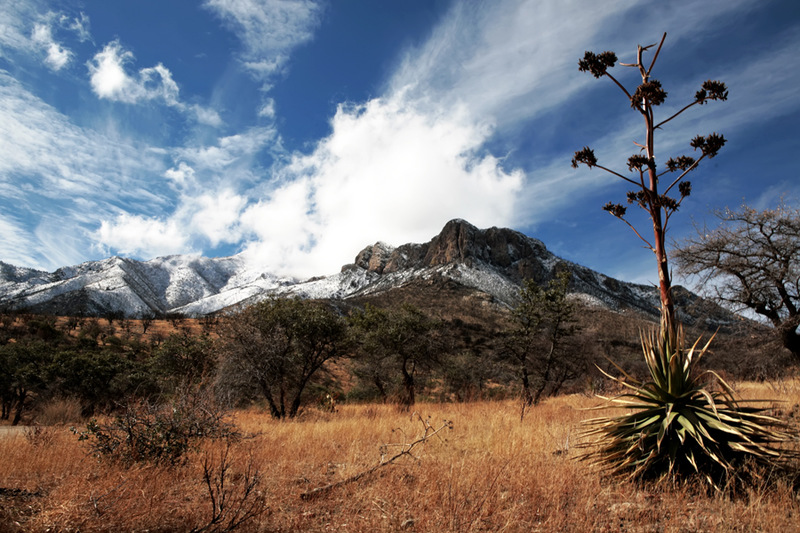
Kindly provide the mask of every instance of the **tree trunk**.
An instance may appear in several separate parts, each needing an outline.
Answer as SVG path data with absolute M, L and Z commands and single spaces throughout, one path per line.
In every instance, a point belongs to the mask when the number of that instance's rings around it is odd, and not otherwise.
M 270 409 L 270 413 L 273 418 L 277 419 L 281 419 L 281 414 L 279 409 L 272 397 L 270 389 L 267 383 L 263 380 L 259 380 L 259 384 L 263 394 L 268 403 Z
M 800 335 L 798 335 L 795 324 L 790 325 L 781 327 L 779 331 L 782 343 L 792 354 L 796 361 L 800 362 Z
M 531 389 L 529 374 L 528 370 L 523 366 L 521 370 L 522 394 L 523 408 L 529 406 L 533 405 L 533 397 Z
M 373 376 L 373 382 L 377 389 L 382 399 L 382 402 L 385 403 L 388 401 L 388 395 L 384 384 L 379 374 L 375 373 Z
M 407 370 L 405 362 L 402 366 L 403 382 L 403 392 L 400 399 L 400 405 L 406 409 L 408 409 L 415 404 L 415 387 L 413 375 Z
M 12 422 L 12 426 L 17 426 L 21 420 L 22 413 L 24 408 L 24 403 L 27 395 L 27 391 L 23 391 L 18 394 L 16 407 L 14 417 Z

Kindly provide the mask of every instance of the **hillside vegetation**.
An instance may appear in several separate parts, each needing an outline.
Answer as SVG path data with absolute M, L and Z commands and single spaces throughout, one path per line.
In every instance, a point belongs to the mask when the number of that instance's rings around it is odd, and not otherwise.
M 98 459 L 64 426 L 32 430 L 0 438 L 0 528 L 4 531 L 225 531 L 229 520 L 250 511 L 253 515 L 238 528 L 242 531 L 415 531 L 419 532 L 518 531 L 668 531 L 672 532 L 795 531 L 799 506 L 790 480 L 764 478 L 753 486 L 724 494 L 709 493 L 690 485 L 638 484 L 608 480 L 577 459 L 580 422 L 590 414 L 582 409 L 599 404 L 593 397 L 578 394 L 549 399 L 531 409 L 521 422 L 516 401 L 418 404 L 413 412 L 401 412 L 389 405 L 340 405 L 335 412 L 308 410 L 294 422 L 278 422 L 260 409 L 235 410 L 232 418 L 247 436 L 232 444 L 208 439 L 179 466 L 145 463 L 129 466 Z M 800 383 L 791 380 L 760 384 L 740 383 L 737 390 L 747 397 L 778 397 L 786 407 L 800 403 Z M 425 422 L 438 429 L 447 421 L 447 427 L 397 461 L 311 499 L 301 495 L 369 470 L 424 434 Z M 228 511 L 220 522 L 204 529 L 221 511 Z

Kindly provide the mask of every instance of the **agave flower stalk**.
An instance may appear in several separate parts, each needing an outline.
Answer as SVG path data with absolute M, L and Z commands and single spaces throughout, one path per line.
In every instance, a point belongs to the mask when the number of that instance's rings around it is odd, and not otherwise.
M 659 288 L 662 312 L 668 316 L 665 326 L 672 328 L 677 324 L 671 287 L 672 283 L 666 244 L 666 232 L 671 217 L 691 193 L 691 183 L 684 178 L 704 160 L 714 158 L 727 140 L 721 135 L 713 133 L 705 137 L 697 135 L 689 145 L 701 154 L 698 158 L 683 155 L 666 160 L 663 169 L 657 166 L 655 137 L 657 131 L 692 107 L 714 100 L 727 101 L 728 91 L 723 82 L 710 80 L 704 82 L 692 101 L 659 122 L 656 118 L 656 109 L 666 101 L 667 95 L 659 80 L 652 77 L 652 72 L 666 39 L 666 32 L 662 37 L 648 66 L 643 55 L 657 44 L 637 47 L 636 63 L 619 63 L 619 65 L 637 70 L 642 83 L 632 92 L 609 70 L 617 64 L 616 53 L 609 51 L 598 53 L 587 51 L 579 63 L 579 71 L 591 73 L 595 78 L 607 77 L 624 93 L 632 109 L 640 113 L 644 121 L 644 139 L 633 143 L 640 149 L 627 160 L 628 173 L 621 172 L 600 164 L 593 150 L 588 146 L 576 152 L 571 162 L 574 169 L 583 164 L 590 168 L 597 167 L 627 182 L 633 188 L 627 194 L 627 204 L 635 204 L 646 212 L 652 224 L 653 237 L 650 239 L 626 217 L 627 207 L 610 201 L 602 208 L 624 222 L 655 255 L 658 268 Z

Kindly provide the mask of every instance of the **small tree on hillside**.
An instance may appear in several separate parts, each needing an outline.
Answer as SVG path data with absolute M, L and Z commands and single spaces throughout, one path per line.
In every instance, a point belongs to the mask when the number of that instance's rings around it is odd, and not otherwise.
M 522 390 L 523 409 L 539 402 L 543 394 L 556 394 L 567 380 L 577 376 L 581 365 L 577 353 L 565 350 L 566 343 L 577 330 L 576 315 L 576 305 L 567 299 L 567 291 L 572 274 L 567 270 L 559 272 L 546 286 L 541 286 L 531 279 L 525 280 L 520 296 L 521 300 L 512 312 L 513 326 L 508 332 L 505 358 L 511 361 L 519 374 Z
M 784 346 L 800 361 L 800 336 L 797 331 L 800 324 L 800 210 L 789 208 L 783 203 L 775 209 L 768 209 L 760 212 L 745 205 L 738 210 L 718 211 L 714 213 L 722 224 L 714 229 L 698 228 L 697 236 L 684 240 L 676 250 L 676 260 L 683 273 L 699 275 L 701 285 L 720 301 L 740 310 L 750 309 L 770 322 L 777 331 Z
M 297 299 L 275 298 L 258 303 L 227 319 L 221 329 L 222 359 L 219 380 L 242 387 L 255 387 L 267 402 L 272 416 L 279 419 L 296 417 L 302 404 L 303 394 L 312 380 L 328 361 L 344 355 L 347 345 L 347 332 L 345 320 L 330 308 L 318 302 Z
M 364 310 L 355 314 L 351 319 L 359 344 L 359 358 L 357 372 L 366 380 L 371 382 L 379 391 L 385 401 L 388 397 L 390 388 L 399 375 L 401 384 L 398 402 L 406 410 L 415 404 L 418 374 L 422 370 L 428 370 L 437 363 L 440 351 L 433 333 L 437 326 L 436 322 L 414 306 L 404 305 L 396 309 L 381 309 L 368 304 Z

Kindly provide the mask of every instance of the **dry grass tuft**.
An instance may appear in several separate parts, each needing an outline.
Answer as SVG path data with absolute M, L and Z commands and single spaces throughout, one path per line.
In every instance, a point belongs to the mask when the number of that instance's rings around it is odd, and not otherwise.
M 516 532 L 547 531 L 793 531 L 800 502 L 787 481 L 766 479 L 762 484 L 735 496 L 713 496 L 688 486 L 640 485 L 607 480 L 577 460 L 574 445 L 580 421 L 590 415 L 581 409 L 600 403 L 586 396 L 574 395 L 550 399 L 531 409 L 522 423 L 517 402 L 417 405 L 417 413 L 437 428 L 443 420 L 453 421 L 453 429 L 441 433 L 389 466 L 307 502 L 300 498 L 301 493 L 346 479 L 380 462 L 382 445 L 413 440 L 421 431 L 420 421 L 385 405 L 339 405 L 337 413 L 312 415 L 296 421 L 280 422 L 255 409 L 235 413 L 236 424 L 252 437 L 226 448 L 223 442 L 207 442 L 183 467 L 137 465 L 128 469 L 95 460 L 71 432 L 56 427 L 49 442 L 34 444 L 21 433 L 0 438 L 0 531 L 193 531 L 208 525 L 213 515 L 204 469 L 205 461 L 227 458 L 226 485 L 234 499 L 257 469 L 260 480 L 256 497 L 263 497 L 263 507 L 256 506 L 256 516 L 237 529 L 241 531 L 455 532 L 488 531 Z M 779 397 L 787 418 L 800 400 L 800 385 L 788 382 L 772 385 L 750 384 L 740 387 L 745 397 Z

